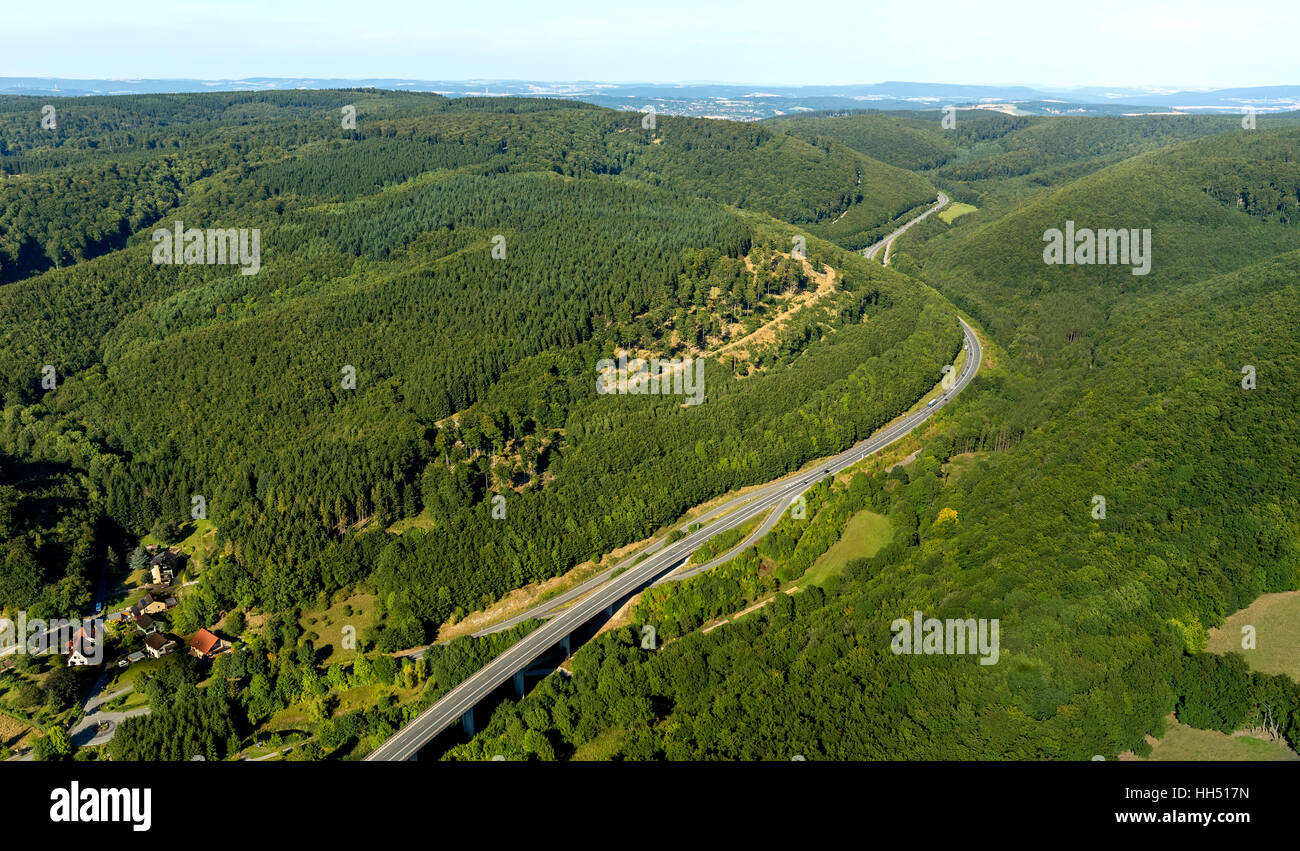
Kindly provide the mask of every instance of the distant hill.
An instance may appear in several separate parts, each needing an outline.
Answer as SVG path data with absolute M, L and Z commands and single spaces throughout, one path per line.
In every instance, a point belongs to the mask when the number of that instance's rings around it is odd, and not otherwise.
M 800 137 L 809 139 L 832 138 L 862 153 L 897 167 L 912 170 L 927 170 L 937 168 L 957 155 L 959 148 L 955 140 L 940 131 L 937 114 L 929 122 L 933 127 L 920 127 L 887 113 L 863 113 L 840 117 L 779 118 L 771 120 L 770 125 Z
M 1103 114 L 1155 112 L 1241 112 L 1248 107 L 1264 112 L 1300 109 L 1300 85 L 1291 85 L 1187 91 L 1130 87 L 1112 88 L 1094 87 L 1068 88 L 892 81 L 872 84 L 775 86 L 706 82 L 639 82 L 492 80 L 432 80 L 377 78 L 337 79 L 297 77 L 255 77 L 232 80 L 71 79 L 32 77 L 0 77 L 0 93 L 40 97 L 231 91 L 272 91 L 370 88 L 411 92 L 435 92 L 450 96 L 507 96 L 572 98 L 620 110 L 639 110 L 653 104 L 661 113 L 752 120 L 819 110 L 850 110 L 868 108 L 891 110 L 937 109 L 941 105 L 1008 104 L 1027 114 Z
M 1027 320 L 1040 325 L 1033 338 L 1045 342 L 1083 333 L 1113 306 L 1137 295 L 1180 286 L 1211 274 L 1225 272 L 1300 246 L 1300 175 L 1293 156 L 1300 141 L 1300 127 L 1218 134 L 1134 157 L 1036 196 L 1013 211 L 982 226 L 968 228 L 926 248 L 926 267 L 949 295 L 1005 336 L 1018 329 L 1024 346 Z M 1135 277 L 1124 265 L 1050 266 L 1043 264 L 1044 231 L 1062 227 L 1071 220 L 1079 227 L 1151 229 L 1153 246 L 1150 274 Z M 1038 134 L 1033 141 L 1062 138 L 1058 133 Z M 1087 125 L 1109 119 L 1082 119 Z M 1052 130 L 1044 125 L 1024 132 Z
M 762 212 L 793 223 L 822 226 L 845 219 L 828 237 L 864 244 L 899 214 L 934 197 L 935 190 L 924 178 L 885 165 L 840 145 L 816 145 L 770 128 L 727 122 L 659 116 L 654 129 L 642 128 L 642 118 L 568 101 L 512 98 L 446 98 L 432 94 L 336 91 L 142 96 L 55 100 L 57 128 L 43 131 L 37 102 L 22 98 L 0 98 L 0 173 L 22 174 L 1 187 L 15 201 L 0 212 L 0 282 L 93 257 L 122 246 L 127 236 L 179 199 L 189 184 L 237 164 L 259 166 L 245 154 L 250 145 L 278 152 L 255 175 L 274 193 L 289 187 L 324 197 L 350 197 L 450 166 L 475 175 L 541 169 L 568 175 L 609 175 Z M 354 105 L 360 130 L 340 132 L 340 108 Z M 100 209 L 80 202 L 103 193 L 104 186 L 115 186 L 113 201 Z

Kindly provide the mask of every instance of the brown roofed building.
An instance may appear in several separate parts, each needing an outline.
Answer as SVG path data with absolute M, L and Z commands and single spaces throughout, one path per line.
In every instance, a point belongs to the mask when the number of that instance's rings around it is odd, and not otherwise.
M 227 643 L 218 636 L 206 629 L 200 629 L 189 643 L 192 654 L 201 658 L 209 658 L 221 652 L 228 647 Z
M 153 658 L 159 658 L 164 655 L 172 653 L 176 648 L 176 641 L 167 637 L 161 633 L 154 633 L 146 636 L 145 641 L 146 652 Z
M 166 600 L 155 597 L 151 594 L 147 594 L 129 610 L 133 618 L 138 619 L 145 614 L 152 615 L 160 613 L 175 605 L 174 599 L 168 597 Z
M 177 564 L 177 559 L 175 554 L 169 550 L 163 550 L 152 558 L 150 564 L 151 578 L 155 584 L 165 584 L 170 585 L 174 580 L 174 575 Z

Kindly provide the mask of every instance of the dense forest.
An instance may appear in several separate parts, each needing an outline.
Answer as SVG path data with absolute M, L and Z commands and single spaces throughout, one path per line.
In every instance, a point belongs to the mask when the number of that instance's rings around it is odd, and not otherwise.
M 981 207 L 992 205 L 1008 213 L 1020 202 L 1048 188 L 1055 188 L 1145 152 L 1212 135 L 1239 132 L 1242 128 L 1240 116 L 1151 115 L 1136 117 L 1053 117 L 1009 115 L 981 109 L 956 109 L 947 128 L 941 112 L 862 112 L 769 119 L 763 123 L 816 144 L 833 140 L 887 164 L 922 173 L 954 199 Z M 1293 112 L 1258 119 L 1260 130 L 1295 124 L 1299 119 Z
M 633 114 L 544 99 L 466 98 L 356 91 L 57 99 L 58 130 L 40 128 L 41 100 L 0 97 L 0 609 L 63 616 L 84 612 L 147 531 L 172 544 L 202 495 L 218 553 L 168 617 L 183 633 L 233 617 L 244 640 L 207 671 L 185 660 L 144 683 L 152 715 L 123 722 L 109 749 L 114 758 L 230 758 L 268 720 L 299 706 L 314 737 L 295 758 L 356 757 L 533 626 L 396 659 L 390 654 L 430 643 L 441 625 L 661 530 L 707 499 L 780 476 L 860 440 L 921 400 L 961 348 L 959 309 L 987 335 L 989 361 L 970 387 L 929 426 L 917 460 L 889 472 L 874 461 L 807 494 L 807 517 L 786 517 L 761 542 L 704 575 L 647 590 L 632 609 L 633 626 L 601 635 L 521 701 L 503 704 L 488 727 L 449 758 L 1085 758 L 1142 749 L 1172 711 L 1186 724 L 1228 731 L 1268 715 L 1293 746 L 1300 742 L 1300 693 L 1294 683 L 1203 652 L 1205 631 L 1266 592 L 1300 589 L 1300 494 L 1296 493 L 1297 270 L 1300 266 L 1300 131 L 1286 118 L 1247 132 L 1232 117 L 1034 118 L 963 109 L 946 131 L 935 113 L 855 113 L 748 124 Z M 1001 661 L 891 654 L 888 624 L 919 609 L 938 617 L 1000 619 Z M 1119 265 L 1045 266 L 1043 233 L 1073 220 L 1081 227 L 1151 229 L 1150 275 Z M 598 393 L 597 364 L 619 354 L 700 360 L 704 403 L 672 395 Z M 152 263 L 155 227 L 257 229 L 261 268 Z M 380 600 L 355 661 L 331 664 L 297 616 L 359 591 Z M 807 573 L 862 510 L 888 517 L 892 543 L 813 583 Z M 935 215 L 898 242 L 888 269 L 856 254 L 942 192 L 981 209 L 948 224 Z M 338 696 L 377 688 L 374 706 L 344 708 Z M 696 553 L 698 563 L 740 542 L 740 533 Z M 642 650 L 637 627 L 651 624 L 664 643 Z M 356 128 L 340 126 L 345 105 L 357 108 Z
M 1141 155 L 1050 191 L 987 225 L 934 226 L 929 240 L 909 242 L 898 259 L 972 313 L 1003 346 L 954 414 L 940 420 L 916 463 L 890 474 L 869 468 L 811 501 L 808 521 L 787 520 L 762 544 L 711 574 L 643 593 L 630 628 L 608 633 L 575 654 L 572 677 L 552 676 L 521 702 L 503 704 L 486 730 L 447 756 L 472 760 L 501 752 L 511 758 L 828 759 L 1080 759 L 1151 750 L 1145 735 L 1160 736 L 1171 711 L 1183 723 L 1224 732 L 1273 724 L 1292 748 L 1300 744 L 1300 685 L 1285 676 L 1251 673 L 1238 655 L 1205 654 L 1206 631 L 1263 593 L 1300 589 L 1300 495 L 1296 491 L 1297 272 L 1300 266 L 1293 156 L 1300 134 L 1289 128 L 1212 137 Z M 1042 232 L 1070 218 L 1098 226 L 1152 227 L 1156 247 L 1152 273 L 1139 281 L 1126 267 L 1048 267 L 1041 262 Z M 999 618 L 1001 661 L 987 668 L 964 656 L 892 655 L 888 624 L 917 610 L 941 618 Z M 894 542 L 828 580 L 787 595 L 772 590 L 799 577 L 825 546 L 817 518 L 837 530 L 847 512 L 865 507 L 890 517 Z M 637 641 L 639 624 L 653 624 L 672 641 L 648 651 Z M 705 632 L 702 625 L 766 598 L 761 610 Z M 1244 365 L 1269 382 L 1242 383 Z
M 650 533 L 703 499 L 775 476 L 867 434 L 923 394 L 960 341 L 951 310 L 926 287 L 879 269 L 799 228 L 849 212 L 872 228 L 931 195 L 929 183 L 838 146 L 815 146 L 762 127 L 664 117 L 643 129 L 641 117 L 559 102 L 333 92 L 91 99 L 59 102 L 60 129 L 48 139 L 28 127 L 33 101 L 5 99 L 5 271 L 14 279 L 0 287 L 0 357 L 5 373 L 5 452 L 64 470 L 86 493 L 85 568 L 71 562 L 60 601 L 86 601 L 94 573 L 119 563 L 132 539 L 163 520 L 185 523 L 195 494 L 203 497 L 225 551 L 221 562 L 183 602 L 183 621 L 196 625 L 233 607 L 284 611 L 360 583 L 400 595 L 377 642 L 386 651 L 420 644 L 444 621 Z M 705 359 L 706 405 L 688 406 L 669 396 L 600 396 L 594 366 L 620 349 Z M 259 229 L 262 258 L 257 275 L 220 265 L 160 265 L 150 262 L 155 224 Z M 740 359 L 708 356 L 734 336 L 761 326 L 810 283 L 791 253 L 795 236 L 806 239 L 809 270 L 830 269 L 835 283 L 813 313 Z M 11 607 L 59 581 L 54 550 L 13 559 Z M 508 496 L 507 522 L 492 522 L 488 508 L 497 493 Z M 339 128 L 338 109 L 356 105 L 358 130 Z M 403 518 L 420 522 L 400 537 L 384 530 Z

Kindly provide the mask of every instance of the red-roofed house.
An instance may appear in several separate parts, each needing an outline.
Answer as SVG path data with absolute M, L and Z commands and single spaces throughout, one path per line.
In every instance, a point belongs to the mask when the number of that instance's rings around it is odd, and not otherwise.
M 209 658 L 221 652 L 227 648 L 228 644 L 218 636 L 206 629 L 200 629 L 189 643 L 192 654 L 200 658 Z
M 66 650 L 67 654 L 67 666 L 75 666 L 98 665 L 102 660 L 97 644 L 93 637 L 85 628 L 81 627 L 77 631 L 71 641 L 67 642 Z

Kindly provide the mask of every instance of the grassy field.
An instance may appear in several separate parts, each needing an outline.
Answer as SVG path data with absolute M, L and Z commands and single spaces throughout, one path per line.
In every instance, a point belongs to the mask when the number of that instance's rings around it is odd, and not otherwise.
M 952 456 L 943 468 L 944 477 L 946 482 L 954 480 L 973 467 L 979 459 L 989 456 L 990 452 L 970 452 Z
M 218 552 L 216 541 L 216 527 L 209 519 L 192 521 L 184 527 L 190 534 L 177 544 L 181 551 L 190 557 L 183 576 L 177 577 L 178 581 L 193 579 L 216 559 Z
M 5 747 L 15 752 L 32 747 L 32 741 L 38 734 L 38 730 L 30 725 L 9 716 L 0 714 L 0 747 Z
M 132 605 L 137 602 L 147 593 L 150 576 L 147 570 L 129 571 L 109 592 L 106 607 L 106 611 L 110 612 L 119 611 Z
M 427 507 L 414 517 L 404 518 L 393 523 L 386 531 L 399 535 L 411 529 L 428 530 L 433 529 L 437 523 Z
M 601 761 L 608 760 L 617 754 L 622 742 L 622 731 L 618 729 L 609 729 L 601 732 L 594 738 L 578 746 L 572 757 L 572 761 Z
M 424 683 L 408 690 L 399 686 L 386 686 L 376 683 L 354 687 L 335 693 L 340 699 L 332 717 L 337 717 L 349 712 L 374 706 L 382 695 L 392 695 L 398 703 L 414 702 L 425 688 Z M 307 702 L 299 701 L 279 711 L 260 726 L 258 735 L 262 737 L 287 730 L 315 730 L 316 722 L 312 720 Z
M 1251 669 L 1271 674 L 1284 673 L 1300 682 L 1300 591 L 1261 595 L 1250 607 L 1235 613 L 1227 619 L 1222 629 L 1210 629 L 1207 650 L 1216 653 L 1236 652 L 1242 655 Z M 1244 649 L 1242 628 L 1247 625 L 1255 627 L 1255 649 Z
M 1175 721 L 1161 738 L 1153 743 L 1152 754 L 1145 759 L 1152 761 L 1293 761 L 1300 760 L 1300 756 L 1284 745 L 1245 736 L 1231 736 L 1215 731 L 1196 729 L 1180 724 Z
M 312 639 L 318 649 L 328 648 L 328 654 L 324 660 L 324 665 L 351 661 L 357 654 L 357 650 L 342 648 L 342 632 L 344 625 L 355 628 L 355 636 L 359 643 L 367 627 L 373 624 L 376 598 L 373 594 L 356 594 L 334 604 L 323 612 L 318 609 L 305 611 L 299 620 L 304 632 L 313 633 L 318 637 Z
M 172 664 L 176 657 L 174 654 L 157 659 L 146 658 L 122 669 L 113 664 L 109 680 L 104 689 L 104 693 L 111 693 L 127 686 L 134 688 L 144 674 L 156 674 L 165 666 Z M 175 652 L 180 653 L 188 652 L 186 648 L 182 647 Z
M 945 223 L 951 224 L 952 221 L 961 216 L 977 210 L 975 206 L 959 202 L 954 202 L 938 214 Z
M 189 561 L 183 575 L 177 576 L 177 581 L 193 579 L 219 555 L 216 543 L 216 527 L 209 519 L 190 520 L 179 528 L 186 537 L 174 543 L 178 549 L 188 557 Z M 139 540 L 142 546 L 162 545 L 152 534 L 146 534 Z
M 142 691 L 133 689 L 129 692 L 114 698 L 98 707 L 99 711 L 114 712 L 128 711 L 148 705 L 148 695 Z
M 816 584 L 841 571 L 848 562 L 856 558 L 870 557 L 891 540 L 892 528 L 888 518 L 879 514 L 864 510 L 856 514 L 847 522 L 839 540 L 819 558 L 799 581 L 799 585 Z

